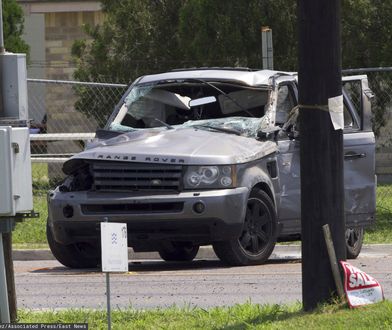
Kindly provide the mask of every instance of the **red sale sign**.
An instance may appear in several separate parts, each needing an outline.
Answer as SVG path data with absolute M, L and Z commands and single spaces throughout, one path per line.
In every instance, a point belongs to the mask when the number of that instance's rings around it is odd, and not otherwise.
M 383 292 L 380 283 L 372 277 L 359 269 L 344 261 L 340 261 L 344 271 L 344 287 L 349 304 L 351 308 L 353 308 L 364 305 L 375 303 L 383 300 L 384 298 Z

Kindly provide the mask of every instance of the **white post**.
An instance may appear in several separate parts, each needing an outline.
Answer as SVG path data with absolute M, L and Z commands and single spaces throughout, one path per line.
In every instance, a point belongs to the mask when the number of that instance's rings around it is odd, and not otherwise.
M 106 272 L 106 287 L 107 305 L 107 314 L 108 330 L 111 330 L 111 313 L 110 294 L 110 276 L 109 272 Z M 108 223 L 108 217 L 104 217 L 104 222 Z M 101 244 L 102 247 L 100 248 L 103 248 L 103 244 Z M 102 237 L 102 234 L 101 235 Z M 103 265 L 103 262 L 102 263 Z
M 273 48 L 272 35 L 272 31 L 273 30 L 266 26 L 261 28 L 262 40 L 262 53 L 263 65 L 263 69 L 266 69 L 273 70 Z
M 127 226 L 123 223 L 109 223 L 107 217 L 105 217 L 103 222 L 101 222 L 101 231 L 102 271 L 106 273 L 106 285 L 107 307 L 107 311 L 108 329 L 111 330 L 111 319 L 110 288 L 110 272 L 128 272 L 128 261 L 127 238 Z
M 8 293 L 6 277 L 5 264 L 4 256 L 3 243 L 2 234 L 0 231 L 0 322 L 3 323 L 10 323 L 9 303 L 8 302 Z

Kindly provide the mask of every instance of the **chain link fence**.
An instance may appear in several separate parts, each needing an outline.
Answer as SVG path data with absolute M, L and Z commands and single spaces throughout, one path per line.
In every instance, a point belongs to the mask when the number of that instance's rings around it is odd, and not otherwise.
M 94 133 L 97 128 L 103 128 L 109 115 L 120 100 L 128 85 L 101 83 L 96 83 L 69 81 L 34 79 L 28 79 L 29 113 L 31 120 L 31 143 L 33 183 L 36 192 L 44 192 L 63 178 L 61 167 L 64 160 L 74 154 L 82 151 L 90 135 L 82 133 Z M 45 139 L 38 134 L 46 133 Z
M 61 169 L 63 159 L 82 150 L 85 146 L 86 138 L 80 133 L 93 133 L 98 128 L 103 128 L 108 117 L 126 90 L 127 85 L 116 84 L 34 79 L 28 79 L 29 113 L 32 120 L 32 133 L 44 133 L 51 134 L 44 140 L 36 140 L 32 137 L 31 147 L 33 162 L 33 182 L 35 191 L 45 193 L 48 188 L 54 186 L 63 176 Z M 375 95 L 373 102 L 374 122 L 376 137 L 376 170 L 378 177 L 377 206 L 389 220 L 392 214 L 392 68 L 364 69 L 344 70 L 344 75 L 357 75 L 366 74 L 369 80 L 369 84 Z M 352 86 L 354 101 L 360 104 L 360 93 Z M 59 135 L 67 133 L 67 139 Z

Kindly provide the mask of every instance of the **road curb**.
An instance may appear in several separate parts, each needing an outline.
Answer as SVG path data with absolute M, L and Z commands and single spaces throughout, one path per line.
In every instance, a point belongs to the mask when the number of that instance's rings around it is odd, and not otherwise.
M 46 260 L 55 260 L 55 258 L 49 249 L 23 249 L 19 250 L 13 250 L 13 261 L 23 261 Z M 153 260 L 160 259 L 159 253 L 155 252 L 140 252 L 136 253 L 130 248 L 128 251 L 128 260 Z M 199 251 L 196 258 L 201 259 L 215 259 L 217 258 L 211 246 L 202 246 Z
M 49 249 L 25 249 L 23 250 L 13 250 L 13 260 L 18 261 L 50 260 L 56 260 Z M 271 259 L 296 259 L 301 258 L 301 246 L 296 244 L 290 245 L 277 245 L 274 250 L 270 258 Z M 372 244 L 370 245 L 364 245 L 361 252 L 360 257 L 383 257 L 392 256 L 392 244 Z M 145 252 L 135 253 L 131 248 L 128 251 L 129 260 L 153 260 L 160 259 L 158 252 Z M 215 259 L 217 258 L 211 246 L 204 246 L 200 248 L 196 259 Z

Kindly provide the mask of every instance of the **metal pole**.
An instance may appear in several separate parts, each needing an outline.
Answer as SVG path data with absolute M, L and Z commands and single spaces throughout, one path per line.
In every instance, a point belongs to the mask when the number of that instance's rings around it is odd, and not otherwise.
M 9 311 L 8 296 L 7 283 L 6 279 L 5 264 L 4 255 L 3 244 L 2 233 L 0 233 L 0 322 L 5 323 L 10 323 L 10 316 Z
M 106 272 L 106 287 L 107 305 L 107 314 L 108 330 L 111 330 L 111 314 L 110 295 L 110 273 L 108 272 Z M 108 222 L 108 217 L 104 217 L 104 222 Z
M 106 286 L 107 304 L 107 316 L 108 326 L 108 330 L 111 330 L 111 313 L 110 296 L 110 273 L 108 272 L 106 272 Z
M 3 27 L 3 19 L 2 4 L 2 0 L 0 0 L 0 54 L 4 54 L 5 52 L 4 44 Z
M 13 264 L 12 251 L 12 231 L 8 231 L 10 232 L 3 233 L 3 246 L 4 256 L 6 271 L 6 278 L 8 290 L 8 298 L 10 317 L 11 323 L 15 323 L 17 319 L 17 303 L 15 285 L 14 268 Z M 12 222 L 12 220 L 8 220 Z

